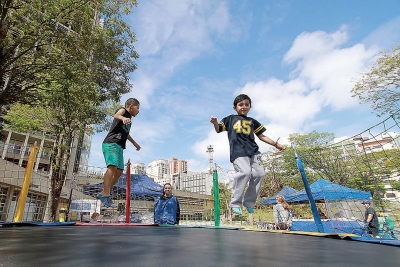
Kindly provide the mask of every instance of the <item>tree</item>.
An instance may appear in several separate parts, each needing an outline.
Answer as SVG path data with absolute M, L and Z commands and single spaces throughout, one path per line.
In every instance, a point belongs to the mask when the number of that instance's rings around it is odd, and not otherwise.
M 73 173 L 67 173 L 70 160 L 75 160 L 70 158 L 70 152 L 74 140 L 81 137 L 87 130 L 85 126 L 88 124 L 93 124 L 104 125 L 109 123 L 108 119 L 104 121 L 104 117 L 111 108 L 93 105 L 96 101 L 96 92 L 95 87 L 91 86 L 89 82 L 82 81 L 80 76 L 72 73 L 59 73 L 57 77 L 60 77 L 59 81 L 51 84 L 44 100 L 41 106 L 35 106 L 16 104 L 12 106 L 8 113 L 4 117 L 8 129 L 20 132 L 45 132 L 47 136 L 52 136 L 56 142 L 51 152 L 51 196 L 49 199 L 49 213 L 51 218 L 46 220 L 55 220 L 55 218 L 62 188 L 66 177 Z M 78 162 L 74 162 L 74 169 L 79 170 Z M 112 116 L 114 113 L 108 115 Z
M 305 168 L 310 183 L 314 182 L 318 178 L 322 177 L 334 183 L 364 191 L 370 191 L 377 199 L 384 191 L 384 187 L 381 177 L 389 175 L 397 171 L 397 166 L 399 162 L 397 151 L 387 151 L 367 153 L 365 149 L 358 150 L 353 140 L 344 140 L 338 143 L 333 143 L 334 134 L 324 133 L 313 132 L 303 135 L 294 134 L 289 138 L 292 144 L 297 144 L 296 150 L 302 161 Z
M 220 213 L 222 213 L 225 218 L 230 218 L 231 214 L 229 203 L 230 203 L 231 193 L 231 189 L 229 189 L 227 185 L 223 183 L 218 183 L 219 197 L 220 203 Z M 212 194 L 214 197 L 214 191 L 212 188 Z
M 344 150 L 355 150 L 354 142 L 346 143 L 341 143 L 340 145 L 334 144 L 334 134 L 325 132 L 321 133 L 314 131 L 304 135 L 295 134 L 291 135 L 289 139 L 295 147 L 297 153 L 307 172 L 311 174 L 307 177 L 315 177 L 314 181 L 322 176 L 332 182 L 345 186 L 349 179 L 353 176 L 353 172 L 349 172 L 349 167 L 345 158 Z
M 62 187 L 66 178 L 72 142 L 77 136 L 83 133 L 86 124 L 94 124 L 105 125 L 108 105 L 114 101 L 119 101 L 121 95 L 130 91 L 130 86 L 128 74 L 136 69 L 135 60 L 138 56 L 133 47 L 135 37 L 127 24 L 123 21 L 122 16 L 128 14 L 137 2 L 132 0 L 122 1 L 84 1 L 60 0 L 47 2 L 39 1 L 7 1 L 14 5 L 9 19 L 8 29 L 25 29 L 24 36 L 0 41 L 1 60 L 8 67 L 0 66 L 0 72 L 5 82 L 0 97 L 4 97 L 4 106 L 17 102 L 23 103 L 30 101 L 31 108 L 24 106 L 24 110 L 28 111 L 26 116 L 19 118 L 14 115 L 18 113 L 15 109 L 4 117 L 9 123 L 8 128 L 26 131 L 40 131 L 53 136 L 56 142 L 51 154 L 51 195 L 49 199 L 50 220 L 55 220 Z M 12 78 L 23 70 L 32 75 L 18 77 L 33 87 L 22 85 Z M 36 36 L 34 50 L 30 48 L 32 36 Z M 40 13 L 41 17 L 29 16 L 29 12 Z M 36 29 L 24 28 L 27 21 Z M 20 47 L 25 47 L 26 54 L 20 54 Z M 16 18 L 22 19 L 25 23 L 19 24 Z M 26 67 L 27 62 L 32 66 L 31 70 Z M 103 20 L 102 26 L 98 23 L 100 18 Z M 29 116 L 38 120 L 30 120 Z M 19 94 L 20 98 L 12 97 Z M 36 123 L 39 119 L 43 123 Z M 4 51 L 13 51 L 8 54 Z M 22 63 L 21 58 L 27 61 Z M 60 25 L 58 21 L 65 22 Z
M 262 154 L 262 159 L 263 165 L 266 171 L 266 173 L 262 184 L 260 188 L 259 197 L 269 197 L 275 194 L 279 191 L 286 185 L 290 182 L 290 178 L 287 177 L 292 177 L 291 172 L 284 168 L 286 163 L 285 159 L 287 154 L 288 154 L 288 150 L 287 150 L 283 152 L 270 151 Z M 294 160 L 294 156 L 292 159 Z
M 121 95 L 130 91 L 129 74 L 136 69 L 135 59 L 139 57 L 134 48 L 135 36 L 127 23 L 123 20 L 123 16 L 129 14 L 133 7 L 137 4 L 135 0 L 118 1 L 106 0 L 55 0 L 51 1 L 31 0 L 6 0 L 1 2 L 0 23 L 0 112 L 0 116 L 4 115 L 10 105 L 17 102 L 22 103 L 34 104 L 42 95 L 42 90 L 48 88 L 48 84 L 53 82 L 56 73 L 72 66 L 75 72 L 87 77 L 96 84 L 100 103 L 110 98 L 118 102 Z
M 400 95 L 399 89 L 400 81 L 400 46 L 398 46 L 390 52 L 381 52 L 380 56 L 372 66 L 369 72 L 363 75 L 355 85 L 351 92 L 353 97 L 358 97 L 360 104 L 370 104 L 379 117 L 385 114 L 393 114 L 397 113 L 400 107 L 399 105 Z
M 392 183 L 393 189 L 398 190 L 400 190 L 400 182 L 398 181 L 393 181 Z
M 231 218 L 231 209 L 229 206 L 229 205 L 231 198 L 232 193 L 232 189 L 229 188 L 228 184 L 223 183 L 219 182 L 221 183 L 218 183 L 219 201 L 219 206 L 220 212 L 225 218 L 226 219 Z M 211 189 L 211 194 L 213 197 L 214 199 L 214 188 Z
M 39 106 L 35 106 L 33 107 L 28 105 L 18 104 L 19 103 L 12 105 L 7 114 L 3 117 L 6 121 L 5 125 L 7 129 L 14 131 L 25 133 L 46 132 L 49 126 L 46 123 L 46 111 L 43 107 Z

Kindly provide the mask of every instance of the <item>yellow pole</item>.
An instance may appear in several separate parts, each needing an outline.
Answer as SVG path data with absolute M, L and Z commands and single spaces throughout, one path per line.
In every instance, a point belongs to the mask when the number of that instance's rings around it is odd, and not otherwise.
M 22 187 L 18 201 L 16 211 L 14 218 L 14 222 L 21 222 L 23 217 L 24 210 L 27 197 L 30 185 L 30 182 L 33 170 L 34 164 L 39 147 L 37 145 L 33 145 L 28 161 L 25 172 L 24 177 L 24 179 Z

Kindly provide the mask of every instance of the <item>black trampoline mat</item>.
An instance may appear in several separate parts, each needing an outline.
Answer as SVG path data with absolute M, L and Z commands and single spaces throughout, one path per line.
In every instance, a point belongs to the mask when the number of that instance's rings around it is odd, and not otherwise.
M 0 267 L 25 266 L 115 266 L 184 267 L 217 266 L 221 267 L 230 266 L 265 266 L 269 267 L 278 266 L 286 267 L 291 266 L 301 267 L 341 266 L 387 267 L 400 265 L 400 251 L 398 247 L 369 243 L 322 237 L 266 232 L 181 227 L 127 226 L 72 226 L 48 227 L 20 227 L 0 228 Z

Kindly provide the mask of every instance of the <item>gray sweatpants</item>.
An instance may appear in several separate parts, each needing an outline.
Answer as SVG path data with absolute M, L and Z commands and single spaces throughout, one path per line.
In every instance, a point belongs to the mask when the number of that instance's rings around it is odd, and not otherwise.
M 233 182 L 231 200 L 230 207 L 241 207 L 241 206 L 253 208 L 255 204 L 265 173 L 264 167 L 261 164 L 261 154 L 250 157 L 240 157 L 236 159 L 233 163 L 234 168 L 236 172 Z M 244 193 L 245 188 L 248 183 L 248 187 L 245 194 Z

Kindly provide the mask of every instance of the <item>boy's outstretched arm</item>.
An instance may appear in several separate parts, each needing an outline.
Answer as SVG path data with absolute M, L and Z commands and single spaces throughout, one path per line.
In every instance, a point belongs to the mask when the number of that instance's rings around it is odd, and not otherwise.
M 137 144 L 129 134 L 127 138 L 134 146 L 135 146 L 137 151 L 139 151 L 141 149 L 140 145 Z
M 220 132 L 219 130 L 219 126 L 218 121 L 216 117 L 212 116 L 210 120 L 210 121 L 214 126 L 216 132 L 218 133 Z
M 262 134 L 261 134 L 257 136 L 259 137 L 258 138 L 262 141 L 271 145 L 272 146 L 273 146 L 279 150 L 282 151 L 286 149 L 286 147 L 278 143 L 279 137 L 277 141 L 274 141 L 268 137 Z

